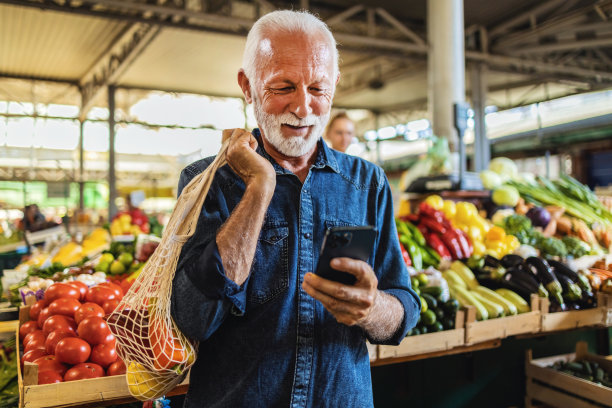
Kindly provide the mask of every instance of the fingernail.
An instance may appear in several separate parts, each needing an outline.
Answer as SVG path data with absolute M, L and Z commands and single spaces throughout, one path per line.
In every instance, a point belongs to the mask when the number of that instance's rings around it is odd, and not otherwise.
M 338 266 L 340 265 L 340 261 L 338 259 L 334 258 L 331 262 L 331 266 Z

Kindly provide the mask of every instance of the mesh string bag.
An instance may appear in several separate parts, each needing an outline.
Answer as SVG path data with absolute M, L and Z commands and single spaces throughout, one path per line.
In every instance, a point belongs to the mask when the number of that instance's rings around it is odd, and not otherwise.
M 170 303 L 172 284 L 181 250 L 185 242 L 194 234 L 201 209 L 217 170 L 226 163 L 226 154 L 232 130 L 224 130 L 223 141 L 220 151 L 208 168 L 193 179 L 183 190 L 177 201 L 158 247 L 147 262 L 142 271 L 120 303 L 108 318 L 108 324 L 117 341 L 116 346 L 117 352 L 127 367 L 126 377 L 130 393 L 141 401 L 159 398 L 182 382 L 195 359 L 197 351 L 197 344 L 189 339 L 178 330 L 171 316 Z

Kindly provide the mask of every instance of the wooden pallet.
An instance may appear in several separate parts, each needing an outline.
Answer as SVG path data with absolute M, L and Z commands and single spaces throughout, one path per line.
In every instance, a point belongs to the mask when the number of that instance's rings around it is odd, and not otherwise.
M 378 359 L 395 358 L 423 354 L 449 350 L 464 345 L 465 333 L 464 325 L 465 317 L 465 312 L 461 310 L 457 312 L 455 320 L 455 329 L 406 337 L 398 346 L 390 346 L 382 345 L 378 347 Z
M 599 306 L 595 308 L 582 310 L 549 313 L 550 301 L 543 297 L 540 301 L 540 309 L 542 314 L 541 329 L 542 332 L 552 332 L 573 329 L 582 327 L 597 326 L 601 327 L 605 325 L 610 315 L 609 308 Z
M 531 350 L 527 350 L 526 363 L 526 375 L 527 379 L 526 390 L 526 407 L 536 407 L 538 402 L 559 408 L 591 408 L 612 407 L 612 389 L 582 379 L 547 367 L 560 360 L 566 361 L 583 360 L 595 361 L 604 368 L 612 372 L 612 361 L 604 357 L 588 353 L 587 342 L 579 342 L 576 346 L 576 353 L 555 356 L 533 360 Z
M 476 309 L 468 306 L 467 311 L 465 329 L 465 344 L 469 345 L 483 342 L 495 339 L 500 339 L 521 334 L 532 333 L 536 333 L 540 331 L 541 323 L 541 315 L 538 295 L 532 295 L 531 302 L 531 312 L 524 313 L 516 315 L 480 321 L 476 321 Z
M 129 392 L 125 375 L 113 376 L 42 385 L 38 385 L 38 366 L 26 361 L 22 372 L 19 353 L 17 353 L 17 363 L 20 403 L 19 408 L 87 407 L 99 407 L 105 405 L 128 403 L 137 401 Z M 19 325 L 15 325 L 17 339 L 19 339 L 19 326 L 29 320 L 29 306 L 20 307 Z M 166 396 L 182 394 L 186 393 L 189 385 L 189 376 L 185 380 Z

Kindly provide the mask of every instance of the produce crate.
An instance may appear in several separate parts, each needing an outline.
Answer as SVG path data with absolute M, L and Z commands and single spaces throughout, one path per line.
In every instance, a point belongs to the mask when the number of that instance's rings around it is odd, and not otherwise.
M 455 329 L 406 337 L 398 346 L 386 346 L 384 345 L 378 346 L 378 359 L 403 357 L 449 350 L 464 345 L 465 335 L 464 320 L 465 322 L 465 314 L 463 310 L 459 310 L 456 315 L 455 322 Z
M 586 360 L 596 362 L 603 368 L 612 371 L 612 360 L 596 355 L 587 352 L 587 342 L 579 342 L 576 346 L 576 353 L 555 356 L 533 360 L 531 350 L 527 350 L 526 367 L 526 401 L 525 406 L 529 408 L 539 406 L 537 402 L 560 408 L 568 407 L 575 408 L 591 408 L 612 407 L 612 389 L 547 367 L 557 361 L 562 360 L 568 362 L 576 360 Z
M 18 380 L 19 384 L 20 408 L 69 407 L 88 405 L 100 406 L 113 404 L 126 403 L 136 401 L 129 392 L 125 375 L 121 375 L 42 385 L 37 385 L 38 377 L 38 365 L 26 362 L 22 372 L 19 354 L 17 352 Z M 19 325 L 16 331 L 19 340 L 19 326 L 29 320 L 29 306 L 20 308 Z M 188 377 L 172 391 L 167 395 L 175 395 L 185 393 L 188 387 Z
M 495 339 L 501 339 L 512 336 L 522 334 L 539 332 L 541 325 L 541 315 L 538 295 L 532 295 L 531 300 L 531 312 L 523 313 L 515 315 L 481 321 L 476 321 L 476 310 L 472 307 L 467 308 L 465 328 L 465 344 L 469 345 L 483 342 Z
M 610 317 L 610 311 L 608 306 L 602 306 L 598 303 L 598 307 L 589 309 L 549 313 L 550 300 L 543 298 L 540 301 L 540 309 L 542 313 L 542 317 L 541 332 L 550 332 L 593 326 L 602 326 L 609 325 Z M 609 305 L 608 295 L 602 297 L 600 293 L 598 296 L 598 302 L 602 302 L 607 305 Z
M 372 343 L 366 342 L 366 348 L 367 346 L 370 362 L 372 362 L 376 360 L 378 355 L 378 347 L 379 346 L 375 345 L 370 344 Z
M 612 327 L 612 295 L 606 293 L 598 292 L 597 295 L 598 307 L 604 308 L 604 318 L 603 325 L 607 327 Z

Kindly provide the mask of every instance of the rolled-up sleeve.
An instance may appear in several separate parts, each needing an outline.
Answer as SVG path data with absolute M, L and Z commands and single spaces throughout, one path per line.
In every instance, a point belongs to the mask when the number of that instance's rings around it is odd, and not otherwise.
M 171 310 L 172 316 L 179 329 L 190 338 L 200 341 L 205 340 L 213 334 L 229 315 L 240 316 L 245 314 L 247 281 L 240 285 L 227 278 L 216 242 L 216 234 L 231 212 L 228 208 L 217 186 L 213 183 L 203 206 L 194 235 L 185 243 L 178 261 L 171 298 Z M 178 189 L 178 196 L 196 174 L 188 168 L 181 173 Z
M 379 184 L 380 188 L 377 198 L 377 225 L 378 235 L 374 263 L 374 269 L 377 275 L 379 283 L 378 288 L 386 293 L 395 297 L 402 304 L 404 311 L 403 319 L 395 333 L 389 338 L 384 340 L 374 339 L 367 335 L 369 341 L 375 344 L 398 345 L 410 330 L 417 324 L 421 310 L 420 299 L 411 287 L 410 278 L 402 256 L 397 237 L 392 200 L 391 190 L 385 175 L 381 170 L 379 174 Z

